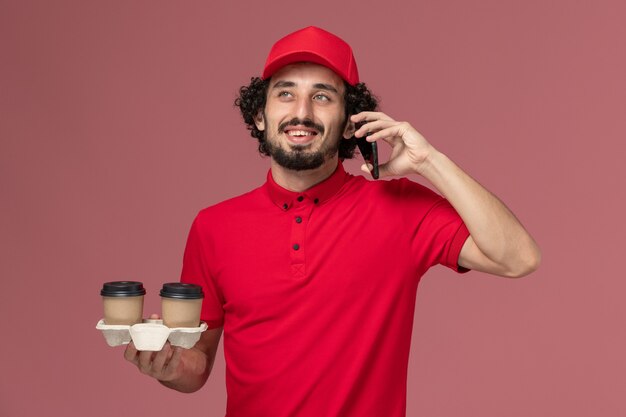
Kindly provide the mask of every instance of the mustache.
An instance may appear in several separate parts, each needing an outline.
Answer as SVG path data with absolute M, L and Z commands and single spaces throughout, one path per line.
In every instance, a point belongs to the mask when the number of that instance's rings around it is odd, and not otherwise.
M 296 126 L 300 125 L 317 130 L 321 134 L 323 134 L 325 129 L 322 125 L 316 123 L 309 119 L 302 120 L 295 118 L 287 122 L 285 122 L 279 125 L 279 132 L 282 132 L 288 126 Z

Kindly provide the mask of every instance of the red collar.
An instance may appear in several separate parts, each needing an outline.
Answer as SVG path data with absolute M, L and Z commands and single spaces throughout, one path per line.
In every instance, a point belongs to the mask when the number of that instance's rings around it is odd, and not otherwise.
M 272 202 L 283 210 L 287 210 L 293 205 L 295 201 L 302 201 L 306 199 L 311 201 L 315 204 L 321 204 L 336 194 L 347 180 L 349 176 L 345 171 L 341 162 L 339 162 L 337 167 L 333 174 L 325 180 L 302 192 L 296 192 L 288 190 L 282 187 L 275 182 L 271 174 L 271 170 L 268 171 L 266 183 L 264 185 Z

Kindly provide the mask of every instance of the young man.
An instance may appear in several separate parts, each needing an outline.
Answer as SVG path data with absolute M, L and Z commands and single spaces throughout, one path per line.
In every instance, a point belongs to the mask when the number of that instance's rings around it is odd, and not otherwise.
M 334 35 L 312 26 L 288 35 L 272 47 L 262 77 L 253 79 L 236 101 L 253 136 L 259 140 L 259 150 L 271 157 L 267 182 L 259 189 L 200 211 L 191 229 L 184 258 L 182 281 L 200 284 L 206 293 L 201 318 L 210 325 L 196 346 L 188 350 L 165 348 L 159 353 L 137 352 L 131 343 L 125 353 L 126 358 L 167 387 L 189 393 L 203 386 L 211 370 L 222 329 L 227 368 L 228 416 L 328 416 L 405 416 L 406 378 L 416 292 L 419 279 L 431 265 L 442 264 L 461 272 L 472 269 L 508 277 L 524 276 L 538 267 L 540 256 L 538 247 L 514 216 L 503 204 L 425 140 L 411 125 L 375 111 L 376 101 L 360 81 L 350 46 Z M 387 181 L 372 181 L 345 173 L 340 160 L 353 156 L 356 138 L 367 136 L 367 141 L 385 141 L 393 148 L 390 160 L 380 166 L 380 176 L 403 176 L 416 173 L 428 179 L 444 197 L 404 178 Z

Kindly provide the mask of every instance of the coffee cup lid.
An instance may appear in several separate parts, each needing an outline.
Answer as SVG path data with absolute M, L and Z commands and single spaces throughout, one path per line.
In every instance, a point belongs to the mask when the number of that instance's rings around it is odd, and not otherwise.
M 100 293 L 101 296 L 112 297 L 126 297 L 143 295 L 147 294 L 142 282 L 130 281 L 115 281 L 111 282 L 104 283 Z
M 188 299 L 200 299 L 204 297 L 203 291 L 201 286 L 194 284 L 174 282 L 175 283 L 165 283 L 162 288 L 160 292 L 160 296 L 165 298 Z

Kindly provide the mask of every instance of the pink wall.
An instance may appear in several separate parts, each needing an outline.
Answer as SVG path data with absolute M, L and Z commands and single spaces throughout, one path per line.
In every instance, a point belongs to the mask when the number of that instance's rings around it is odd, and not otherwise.
M 104 280 L 141 279 L 149 290 L 145 313 L 159 312 L 157 290 L 163 282 L 177 279 L 188 227 L 197 210 L 261 184 L 269 162 L 259 157 L 232 104 L 238 87 L 260 72 L 268 49 L 277 37 L 312 23 L 338 33 L 353 45 L 363 79 L 381 97 L 384 112 L 407 121 L 505 201 L 535 236 L 545 252 L 542 269 L 530 277 L 513 281 L 474 273 L 460 277 L 442 268 L 433 268 L 420 285 L 409 373 L 408 416 L 552 417 L 625 416 L 626 354 L 623 259 L 625 222 L 612 220 L 626 211 L 623 160 L 626 129 L 626 3 L 619 1 L 576 2 L 566 1 L 406 1 L 402 2 L 318 1 L 303 7 L 287 1 L 264 2 L 64 1 L 15 1 L 0 3 L 0 274 L 2 278 L 0 416 L 169 416 L 178 409 L 183 416 L 223 416 L 225 407 L 224 363 L 221 351 L 211 382 L 192 396 L 171 392 L 143 376 L 121 358 L 123 349 L 108 348 L 95 326 L 102 313 L 98 289 Z

